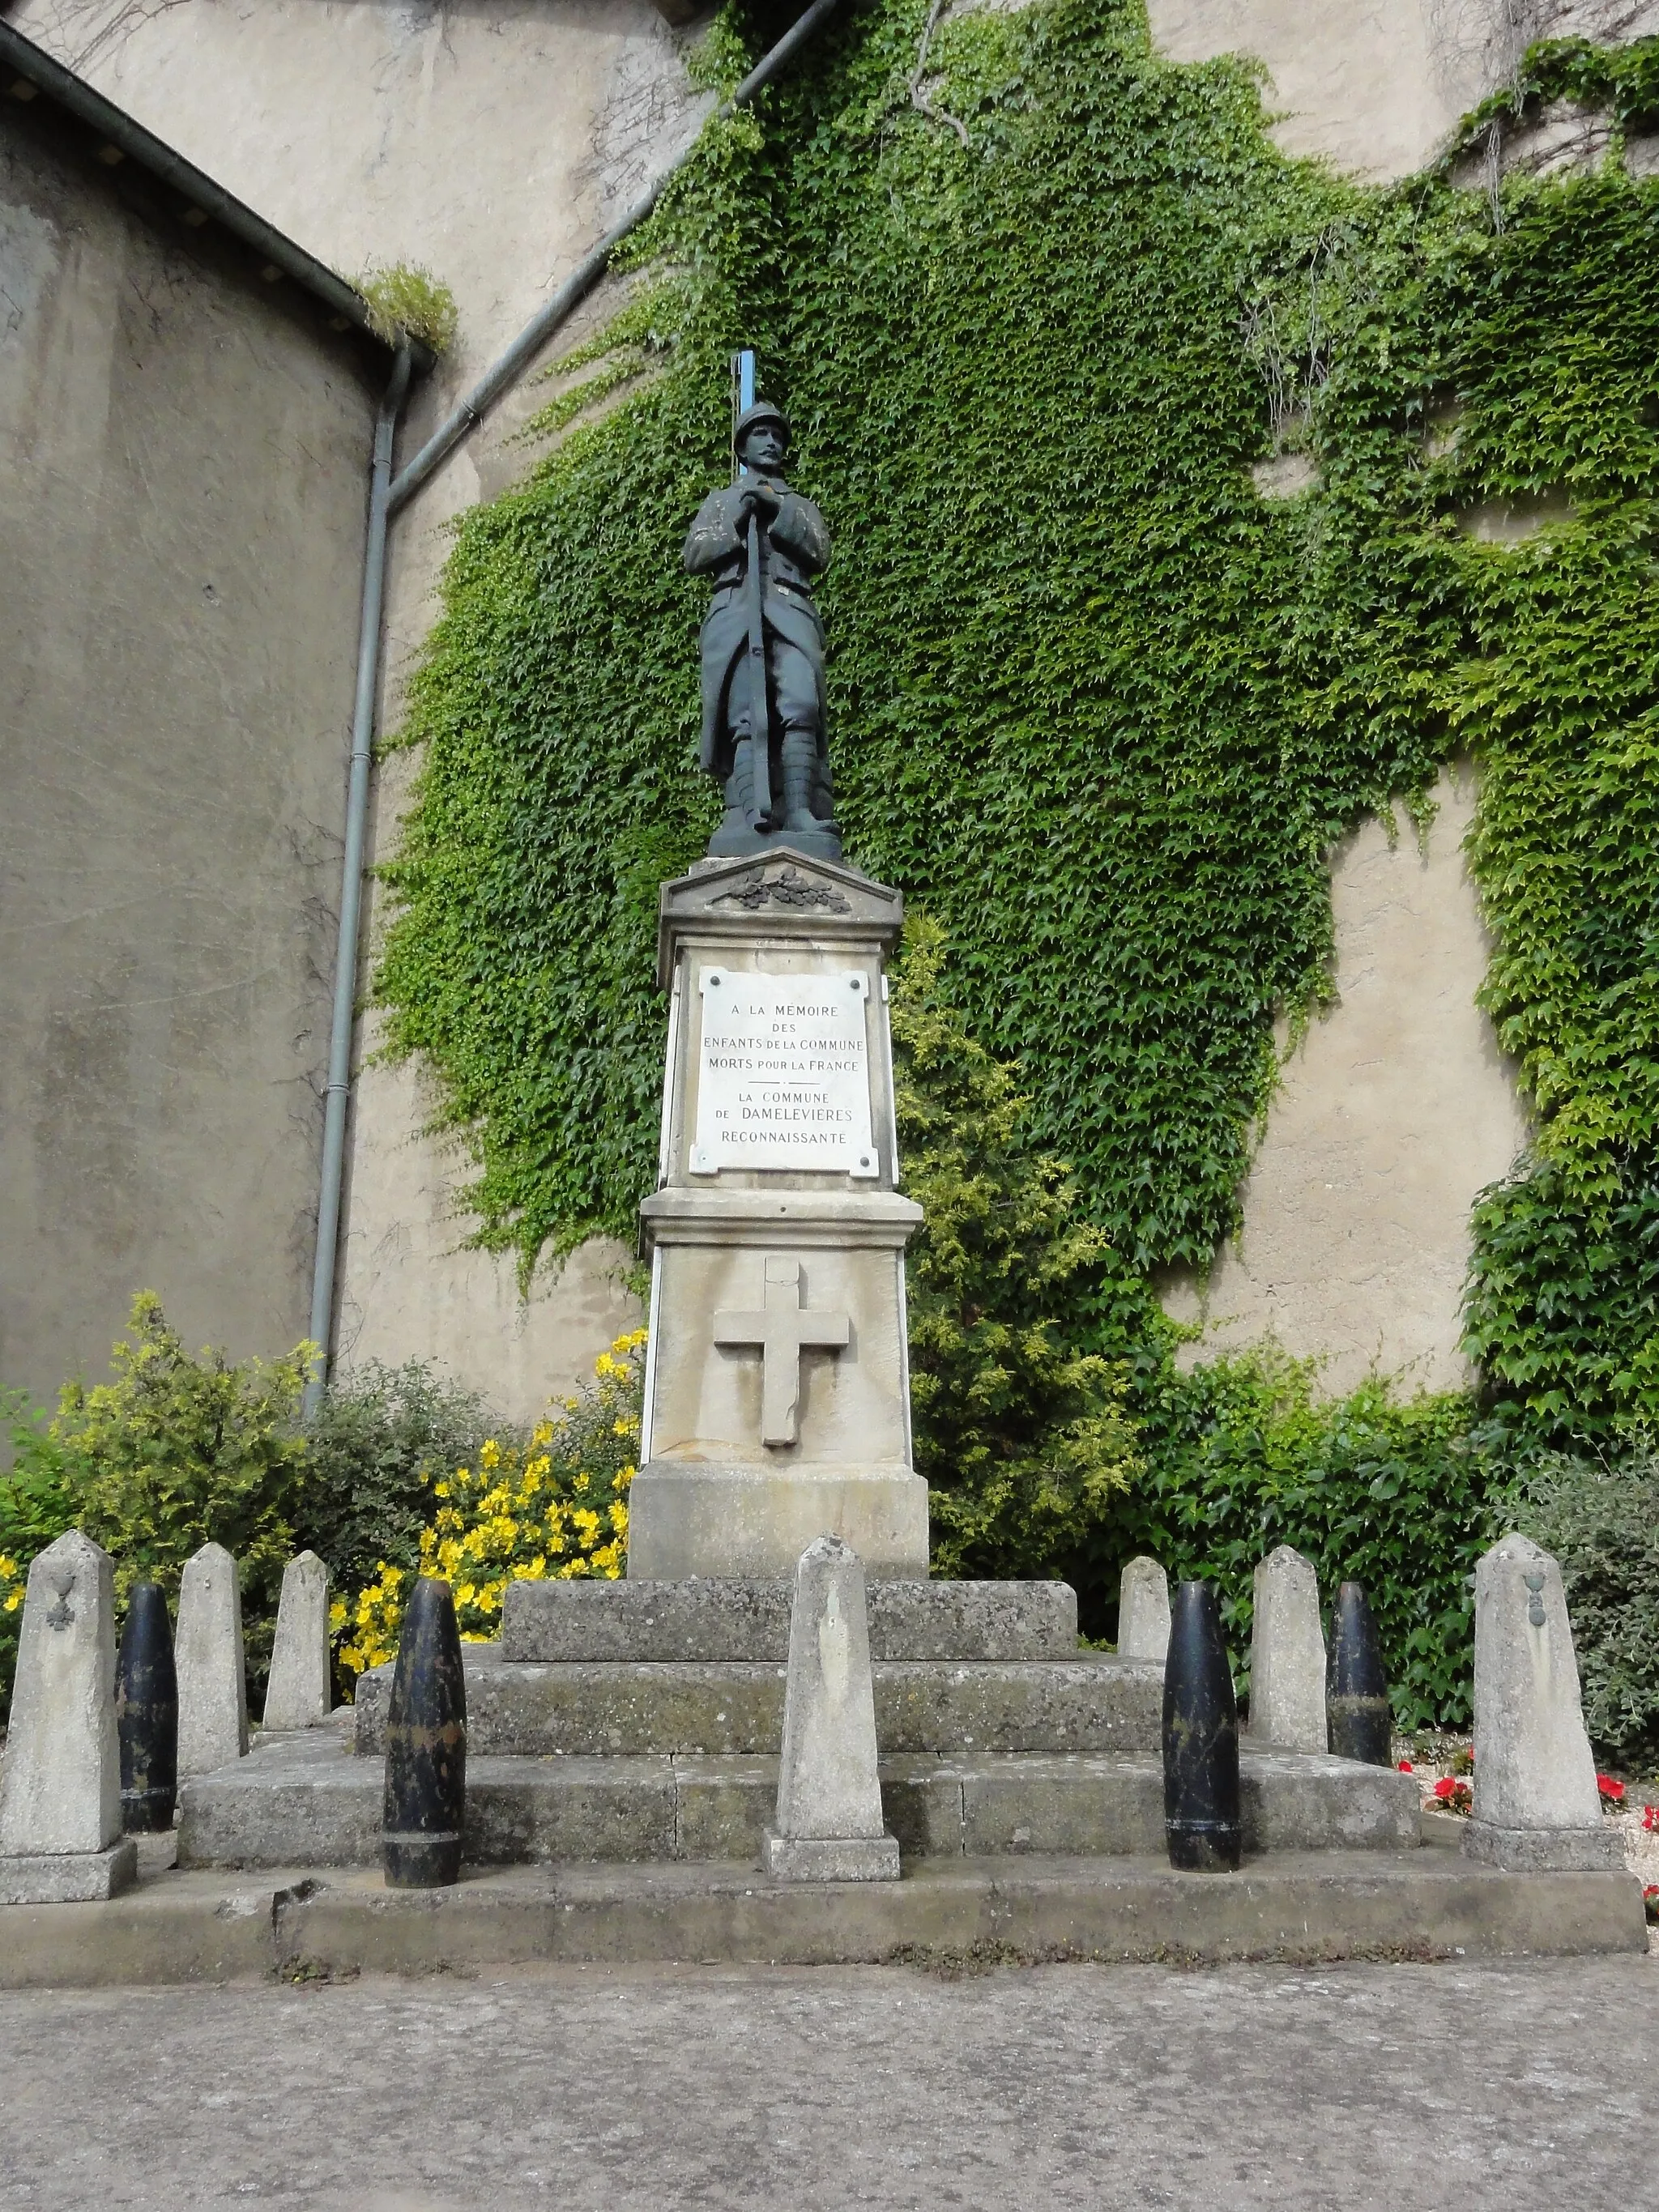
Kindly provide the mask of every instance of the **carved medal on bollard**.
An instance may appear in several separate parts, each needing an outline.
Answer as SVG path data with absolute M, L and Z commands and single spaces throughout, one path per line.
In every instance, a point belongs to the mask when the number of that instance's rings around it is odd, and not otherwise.
M 386 1881 L 390 1887 L 422 1888 L 452 1885 L 459 1880 L 465 1783 L 466 1714 L 462 1654 L 451 1588 L 446 1581 L 424 1577 L 416 1583 L 404 1615 L 387 1713 L 382 1852 Z
M 1334 1612 L 1328 1671 L 1327 1705 L 1329 1748 L 1334 1754 L 1374 1765 L 1391 1765 L 1392 1717 L 1376 1620 L 1361 1583 L 1346 1580 L 1340 1585 Z
M 1166 1842 L 1170 1864 L 1178 1870 L 1236 1871 L 1240 1863 L 1242 1843 L 1237 1705 L 1215 1591 L 1207 1582 L 1183 1582 L 1177 1589 L 1172 1609 L 1163 1703 L 1163 1741 Z
M 179 1701 L 171 1627 L 164 1592 L 156 1583 L 140 1583 L 132 1589 L 118 1656 L 115 1693 L 124 1829 L 129 1833 L 165 1832 L 172 1829 L 177 1796 Z

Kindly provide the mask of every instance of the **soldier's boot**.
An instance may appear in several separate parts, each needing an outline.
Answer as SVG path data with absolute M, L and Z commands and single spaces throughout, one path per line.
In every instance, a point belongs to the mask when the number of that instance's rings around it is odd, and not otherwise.
M 753 805 L 752 749 L 750 738 L 739 728 L 733 743 L 732 770 L 723 783 L 724 814 L 721 834 L 744 832 L 756 827 Z
M 784 831 L 815 830 L 821 826 L 811 806 L 817 766 L 817 743 L 814 731 L 789 726 L 783 733 L 781 765 L 783 792 L 783 813 L 781 826 Z

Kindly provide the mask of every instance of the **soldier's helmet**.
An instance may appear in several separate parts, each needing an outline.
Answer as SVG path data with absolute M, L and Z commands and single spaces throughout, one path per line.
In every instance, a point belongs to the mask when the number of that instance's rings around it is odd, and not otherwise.
M 744 410 L 738 418 L 733 431 L 732 449 L 740 458 L 746 439 L 754 430 L 764 423 L 769 423 L 779 430 L 787 449 L 790 435 L 788 421 L 781 409 L 769 401 L 760 399 Z

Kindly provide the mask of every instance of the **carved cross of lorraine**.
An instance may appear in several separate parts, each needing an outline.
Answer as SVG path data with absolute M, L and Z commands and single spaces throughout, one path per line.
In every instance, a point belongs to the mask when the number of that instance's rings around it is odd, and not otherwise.
M 806 1312 L 800 1310 L 799 1261 L 780 1255 L 766 1256 L 763 1310 L 717 1313 L 714 1323 L 714 1342 L 721 1346 L 760 1346 L 763 1355 L 762 1438 L 767 1446 L 784 1446 L 798 1442 L 800 1353 L 804 1347 L 842 1348 L 850 1342 L 850 1317 L 846 1312 Z

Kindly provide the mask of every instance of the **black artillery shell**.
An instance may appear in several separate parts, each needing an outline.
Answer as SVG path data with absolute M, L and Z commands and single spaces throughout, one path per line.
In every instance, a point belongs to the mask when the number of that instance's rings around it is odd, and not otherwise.
M 1327 1706 L 1329 1747 L 1334 1754 L 1384 1767 L 1391 1764 L 1391 1711 L 1377 1624 L 1361 1583 L 1346 1580 L 1340 1586 L 1334 1607 L 1328 1663 Z
M 124 1829 L 133 1833 L 167 1832 L 173 1827 L 177 1793 L 178 1697 L 172 1634 L 164 1591 L 156 1583 L 139 1583 L 132 1589 L 118 1656 L 115 1693 Z
M 1179 1584 L 1174 1601 L 1164 1679 L 1163 1722 L 1166 1844 L 1171 1865 L 1180 1870 L 1232 1871 L 1239 1867 L 1242 1844 L 1237 1706 L 1216 1595 L 1211 1583 L 1188 1581 Z
M 453 1884 L 459 1878 L 465 1801 L 466 1722 L 462 1651 L 450 1585 L 443 1580 L 424 1577 L 416 1582 L 404 1614 L 388 1710 L 383 1826 L 383 1865 L 388 1887 L 421 1888 Z

